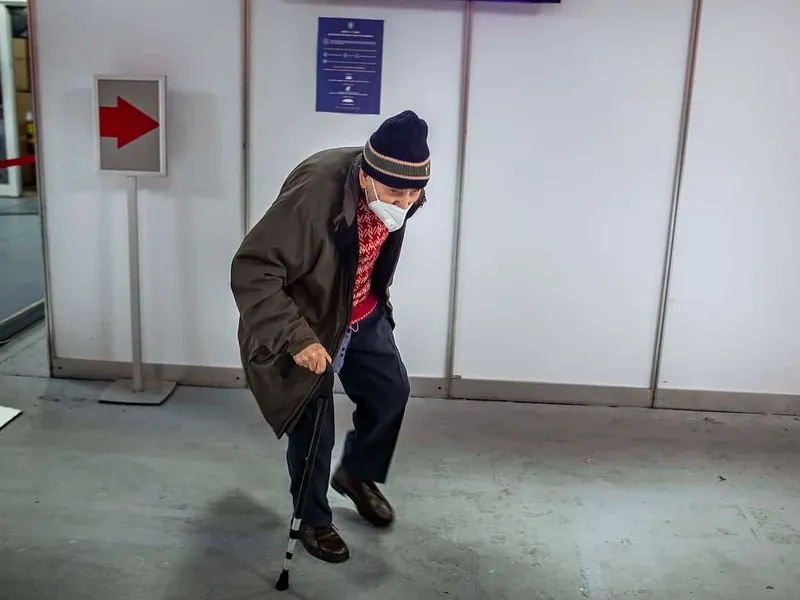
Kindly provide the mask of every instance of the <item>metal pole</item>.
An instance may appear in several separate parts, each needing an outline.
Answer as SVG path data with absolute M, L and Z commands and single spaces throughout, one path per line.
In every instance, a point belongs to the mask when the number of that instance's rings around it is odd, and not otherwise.
M 131 328 L 133 376 L 133 393 L 143 392 L 142 357 L 142 341 L 140 295 L 138 212 L 138 188 L 136 176 L 128 176 L 128 240 L 130 291 Z
M 449 309 L 448 335 L 446 353 L 446 386 L 445 397 L 450 398 L 452 394 L 452 385 L 455 374 L 455 353 L 457 321 L 457 310 L 463 201 L 466 172 L 466 152 L 468 133 L 469 104 L 472 51 L 474 4 L 473 0 L 467 0 L 465 4 L 462 39 L 461 88 L 459 139 L 457 162 L 458 166 L 455 201 Z
M 676 155 L 668 232 L 663 268 L 660 300 L 654 349 L 651 366 L 650 391 L 652 395 L 651 406 L 655 407 L 660 375 L 667 307 L 673 263 L 673 255 L 679 203 L 682 185 L 693 94 L 696 66 L 697 50 L 699 38 L 703 0 L 694 0 L 691 21 L 691 25 L 686 64 L 678 146 Z
M 44 267 L 44 293 L 48 348 L 48 367 L 50 376 L 54 376 L 54 361 L 56 357 L 56 345 L 54 321 L 52 311 L 52 291 L 47 220 L 47 211 L 45 178 L 43 154 L 43 138 L 42 134 L 39 89 L 38 46 L 37 41 L 37 0 L 28 0 L 28 27 L 30 62 L 33 98 L 33 109 L 35 129 L 34 143 L 36 158 L 37 191 Z
M 252 9 L 252 0 L 241 0 L 242 71 L 242 104 L 241 108 L 242 112 L 242 206 L 243 213 L 242 236 L 246 236 L 249 230 L 250 208 L 250 107 L 251 85 L 251 41 L 252 27 L 251 23 Z

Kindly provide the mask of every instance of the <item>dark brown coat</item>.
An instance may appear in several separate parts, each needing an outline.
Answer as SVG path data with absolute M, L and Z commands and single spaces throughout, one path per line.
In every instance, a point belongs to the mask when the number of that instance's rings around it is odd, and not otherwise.
M 291 429 L 305 405 L 315 393 L 322 378 L 300 367 L 286 368 L 292 364 L 291 356 L 313 343 L 320 342 L 333 357 L 349 323 L 358 251 L 356 211 L 361 192 L 359 178 L 362 148 L 340 148 L 320 152 L 308 158 L 295 168 L 285 181 L 276 200 L 243 241 L 232 262 L 231 287 L 240 316 L 238 337 L 246 380 L 264 416 L 279 438 Z M 376 264 L 372 279 L 373 288 L 393 325 L 389 292 L 405 235 L 405 227 L 389 235 Z M 425 201 L 424 194 L 409 212 L 409 218 Z

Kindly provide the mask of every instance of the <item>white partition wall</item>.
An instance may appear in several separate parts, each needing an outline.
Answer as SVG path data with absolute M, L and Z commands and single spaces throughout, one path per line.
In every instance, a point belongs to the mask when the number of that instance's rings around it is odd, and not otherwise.
M 206 369 L 191 380 L 224 383 L 213 371 L 218 366 L 236 383 L 231 367 L 237 366 L 236 313 L 229 286 L 230 260 L 242 236 L 241 141 L 241 32 L 239 11 L 210 0 L 139 0 L 135 2 L 104 0 L 38 0 L 34 6 L 37 68 L 38 126 L 43 133 L 37 152 L 43 164 L 51 306 L 56 374 L 114 378 L 128 375 L 131 357 L 125 179 L 99 175 L 96 169 L 93 132 L 92 89 L 94 74 L 167 75 L 169 178 L 140 181 L 140 222 L 143 353 L 145 363 L 177 366 L 166 370 L 169 377 L 185 380 L 185 366 Z
M 800 412 L 800 232 L 800 51 L 800 4 L 795 0 L 705 0 L 703 12 L 684 179 L 680 201 L 658 397 L 658 406 L 763 412 Z
M 424 2 L 359 2 L 335 3 L 318 1 L 260 0 L 253 3 L 252 33 L 251 155 L 251 223 L 255 223 L 274 199 L 290 170 L 308 155 L 328 147 L 362 145 L 385 118 L 410 108 L 429 122 L 432 159 L 432 178 L 428 190 L 429 201 L 409 224 L 405 246 L 392 292 L 397 320 L 396 338 L 418 393 L 437 393 L 445 371 L 456 184 L 464 3 L 447 0 Z M 377 116 L 317 113 L 315 109 L 317 29 L 319 17 L 344 17 L 385 20 L 381 114 Z
M 55 375 L 113 379 L 130 375 L 131 346 L 125 179 L 96 172 L 92 102 L 93 75 L 167 75 L 168 177 L 140 183 L 141 293 L 145 372 L 185 384 L 244 385 L 236 340 L 237 314 L 229 284 L 230 262 L 245 231 L 259 220 L 293 167 L 312 153 L 328 147 L 361 145 L 386 117 L 411 108 L 429 122 L 433 162 L 428 204 L 411 222 L 393 290 L 398 340 L 417 394 L 485 399 L 800 413 L 800 140 L 800 78 L 800 4 L 795 0 L 704 0 L 688 129 L 682 129 L 687 58 L 697 0 L 565 0 L 556 5 L 440 0 L 251 0 L 222 4 L 208 0 L 34 0 L 32 9 L 39 162 L 45 219 L 53 363 Z M 383 59 L 380 115 L 316 113 L 318 18 L 384 19 Z M 672 257 L 666 307 L 661 307 L 665 254 Z M 455 336 L 450 338 L 450 300 L 455 277 Z M 469 88 L 464 89 L 463 59 L 470 48 Z
M 682 101 L 682 90 L 691 17 L 691 0 L 585 0 L 548 6 L 505 6 L 477 3 L 475 17 L 457 321 L 454 394 L 463 397 L 650 405 L 649 384 Z

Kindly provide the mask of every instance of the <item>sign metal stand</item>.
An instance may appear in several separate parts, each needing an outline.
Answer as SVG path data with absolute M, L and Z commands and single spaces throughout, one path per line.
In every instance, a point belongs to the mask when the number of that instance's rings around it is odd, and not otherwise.
M 140 177 L 167 176 L 166 155 L 165 98 L 166 80 L 165 76 L 149 77 L 125 76 L 96 76 L 94 84 L 95 113 L 97 120 L 98 168 L 100 172 L 125 175 L 127 184 L 128 232 L 132 357 L 132 378 L 115 381 L 101 395 L 99 401 L 106 403 L 152 405 L 161 405 L 174 391 L 176 383 L 145 376 L 143 364 L 139 255 L 138 199 L 138 181 Z

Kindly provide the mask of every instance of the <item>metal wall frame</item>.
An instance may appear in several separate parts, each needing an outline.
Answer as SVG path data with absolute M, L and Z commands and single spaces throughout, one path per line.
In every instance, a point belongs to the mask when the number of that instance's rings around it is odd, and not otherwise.
M 693 0 L 690 34 L 688 42 L 678 142 L 673 176 L 671 202 L 666 245 L 662 270 L 662 279 L 657 322 L 651 367 L 650 383 L 651 407 L 655 407 L 660 375 L 664 337 L 671 279 L 678 212 L 683 180 L 694 87 L 699 36 L 702 14 L 703 0 Z
M 251 65 L 252 45 L 252 0 L 240 0 L 241 22 L 241 40 L 242 46 L 241 50 L 242 70 L 241 76 L 242 144 L 242 210 L 243 214 L 242 231 L 242 238 L 246 236 L 249 230 L 250 212 L 250 110 L 252 71 Z
M 42 149 L 43 129 L 39 126 L 40 104 L 40 85 L 38 65 L 38 41 L 36 25 L 37 0 L 27 0 L 28 14 L 28 28 L 32 94 L 35 129 L 34 142 L 36 157 L 36 166 L 37 186 L 42 245 L 42 252 L 44 267 L 44 309 L 47 332 L 48 369 L 50 376 L 54 377 L 54 367 L 56 342 L 55 335 L 55 327 L 52 312 L 52 293 L 47 222 L 46 179 Z
M 455 375 L 455 359 L 457 340 L 458 295 L 460 266 L 463 201 L 465 189 L 464 182 L 466 175 L 466 154 L 467 150 L 472 57 L 472 47 L 474 16 L 474 0 L 466 0 L 463 18 L 462 41 L 462 62 L 460 100 L 459 136 L 457 155 L 457 173 L 452 250 L 449 299 L 448 328 L 446 350 L 445 387 L 445 397 L 452 397 Z

